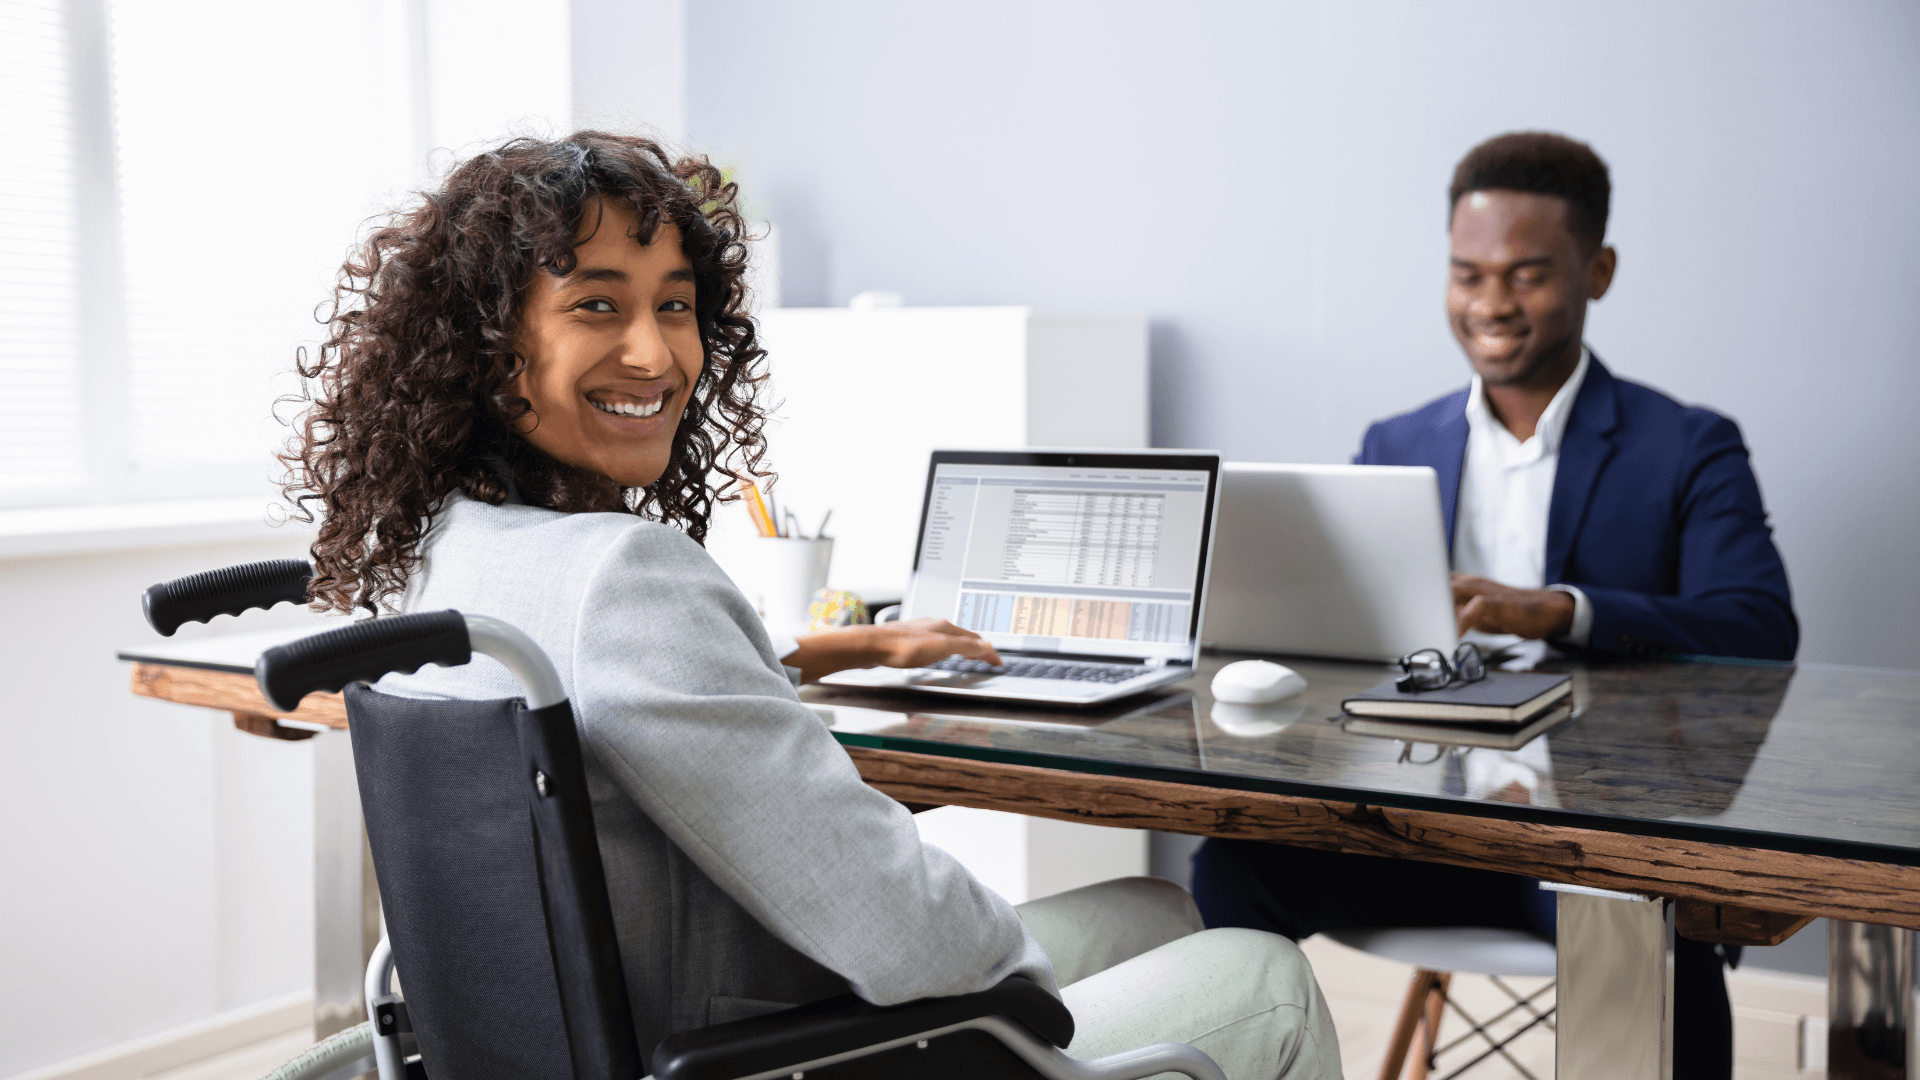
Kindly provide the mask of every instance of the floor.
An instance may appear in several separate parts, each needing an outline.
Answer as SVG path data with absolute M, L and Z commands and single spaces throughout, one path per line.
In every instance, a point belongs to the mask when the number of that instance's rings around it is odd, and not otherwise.
M 1329 1002 L 1341 1044 L 1344 1073 L 1349 1080 L 1376 1080 L 1412 968 L 1366 955 L 1320 938 L 1303 945 Z M 1800 1017 L 1824 1010 L 1824 983 L 1818 980 L 1743 970 L 1728 980 L 1736 1011 L 1736 1080 L 1807 1080 L 1825 1074 L 1798 1070 L 1796 1039 Z M 303 1028 L 150 1076 L 145 1080 L 258 1080 L 311 1043 Z M 1468 1074 L 1474 1080 L 1518 1080 L 1529 1073 L 1540 1080 L 1553 1076 L 1554 1036 L 1542 1025 L 1522 1035 L 1509 1049 L 1513 1061 L 1491 1056 Z M 1512 1003 L 1487 979 L 1461 975 L 1454 980 L 1454 996 L 1471 1012 L 1485 1019 Z M 1439 1077 L 1487 1049 L 1485 1042 L 1471 1036 L 1456 1049 L 1441 1056 Z M 1450 1012 L 1441 1025 L 1443 1045 L 1468 1031 L 1459 1017 Z M 1541 988 L 1548 979 L 1511 979 L 1507 985 L 1525 996 Z M 1518 1012 L 1494 1030 L 1504 1031 L 1526 1014 Z M 1537 1003 L 1543 1006 L 1553 999 L 1550 990 Z
M 1744 967 L 1727 975 L 1735 1026 L 1735 1080 L 1813 1080 L 1824 1076 L 1826 989 L 1824 979 Z M 1318 937 L 1303 945 L 1327 997 L 1341 1044 L 1344 1074 L 1350 1080 L 1376 1080 L 1413 969 L 1360 953 Z M 1538 1026 L 1520 1037 L 1509 1049 L 1519 1064 L 1540 1080 L 1553 1076 L 1554 1043 L 1552 1033 Z M 1456 976 L 1452 993 L 1468 1010 L 1483 1019 L 1504 1009 L 1511 1001 L 1484 977 Z M 1470 1036 L 1454 1052 L 1442 1055 L 1436 1077 L 1444 1076 L 1487 1048 L 1486 1042 Z M 1508 1061 L 1490 1057 L 1467 1075 L 1472 1080 L 1505 1080 L 1526 1075 Z M 1457 1015 L 1450 1013 L 1442 1023 L 1442 1046 L 1469 1031 Z M 1540 988 L 1547 979 L 1511 979 L 1507 984 L 1524 995 Z M 1517 1014 L 1495 1029 L 1502 1032 L 1519 1018 Z M 1544 1005 L 1553 998 L 1550 990 L 1538 1003 Z M 1808 1069 L 1801 1069 L 1803 1055 L 1811 1058 Z M 1811 1041 L 1812 1054 L 1805 1054 L 1802 1044 Z
M 312 1045 L 311 1027 L 303 1027 L 207 1058 L 151 1075 L 144 1080 L 259 1080 Z

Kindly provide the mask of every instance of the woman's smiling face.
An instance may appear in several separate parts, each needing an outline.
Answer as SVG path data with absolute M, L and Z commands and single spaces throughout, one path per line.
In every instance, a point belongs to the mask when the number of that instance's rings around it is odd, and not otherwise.
M 531 403 L 532 413 L 518 427 L 533 446 L 567 465 L 609 478 L 624 487 L 644 487 L 658 480 L 669 464 L 675 432 L 702 369 L 704 353 L 696 318 L 694 277 L 677 226 L 664 222 L 646 244 L 636 240 L 635 214 L 619 203 L 600 200 L 587 213 L 582 231 L 592 233 L 575 246 L 576 268 L 564 277 L 537 271 L 523 301 L 514 347 L 526 365 L 514 388 Z

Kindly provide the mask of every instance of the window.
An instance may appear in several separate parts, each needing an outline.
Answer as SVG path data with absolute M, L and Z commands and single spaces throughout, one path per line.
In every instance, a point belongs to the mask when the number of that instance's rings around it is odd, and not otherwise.
M 86 471 L 80 368 L 74 123 L 66 27 L 59 0 L 34 0 L 0 5 L 0 367 L 8 391 L 0 394 L 0 497 L 10 501 L 44 495 L 82 481 Z
M 298 388 L 292 370 L 296 348 L 316 345 L 324 329 L 314 319 L 350 246 L 377 213 L 401 203 L 427 172 L 430 146 L 463 148 L 518 131 L 557 132 L 568 122 L 567 6 L 556 1 L 478 5 L 436 0 L 353 0 L 265 4 L 235 0 L 0 0 L 0 381 L 0 508 L 216 495 L 268 495 L 280 470 L 272 456 L 288 435 L 273 415 L 275 399 Z

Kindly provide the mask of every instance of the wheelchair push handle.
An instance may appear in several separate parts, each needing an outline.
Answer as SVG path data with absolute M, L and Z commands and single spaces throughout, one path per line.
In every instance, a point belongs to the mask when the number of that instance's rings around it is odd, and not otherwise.
M 351 683 L 375 680 L 391 672 L 412 673 L 428 663 L 454 667 L 469 662 L 473 650 L 466 617 L 454 610 L 370 619 L 268 649 L 261 654 L 255 665 L 256 679 L 263 694 L 276 709 L 292 712 L 309 692 L 340 690 Z
M 279 559 L 207 571 L 150 586 L 143 596 L 143 610 L 150 625 L 163 636 L 171 636 L 185 622 L 207 622 L 217 615 L 236 615 L 253 608 L 268 609 L 281 602 L 304 603 L 308 598 L 307 587 L 314 571 L 305 559 Z

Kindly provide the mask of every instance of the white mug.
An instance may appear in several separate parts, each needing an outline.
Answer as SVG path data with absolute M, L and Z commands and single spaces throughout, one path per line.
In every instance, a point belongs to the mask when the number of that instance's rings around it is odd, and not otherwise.
M 746 549 L 751 555 L 760 611 L 769 626 L 791 633 L 805 633 L 809 619 L 809 607 L 815 593 L 826 587 L 833 549 L 833 538 L 815 539 L 762 537 L 753 539 Z

